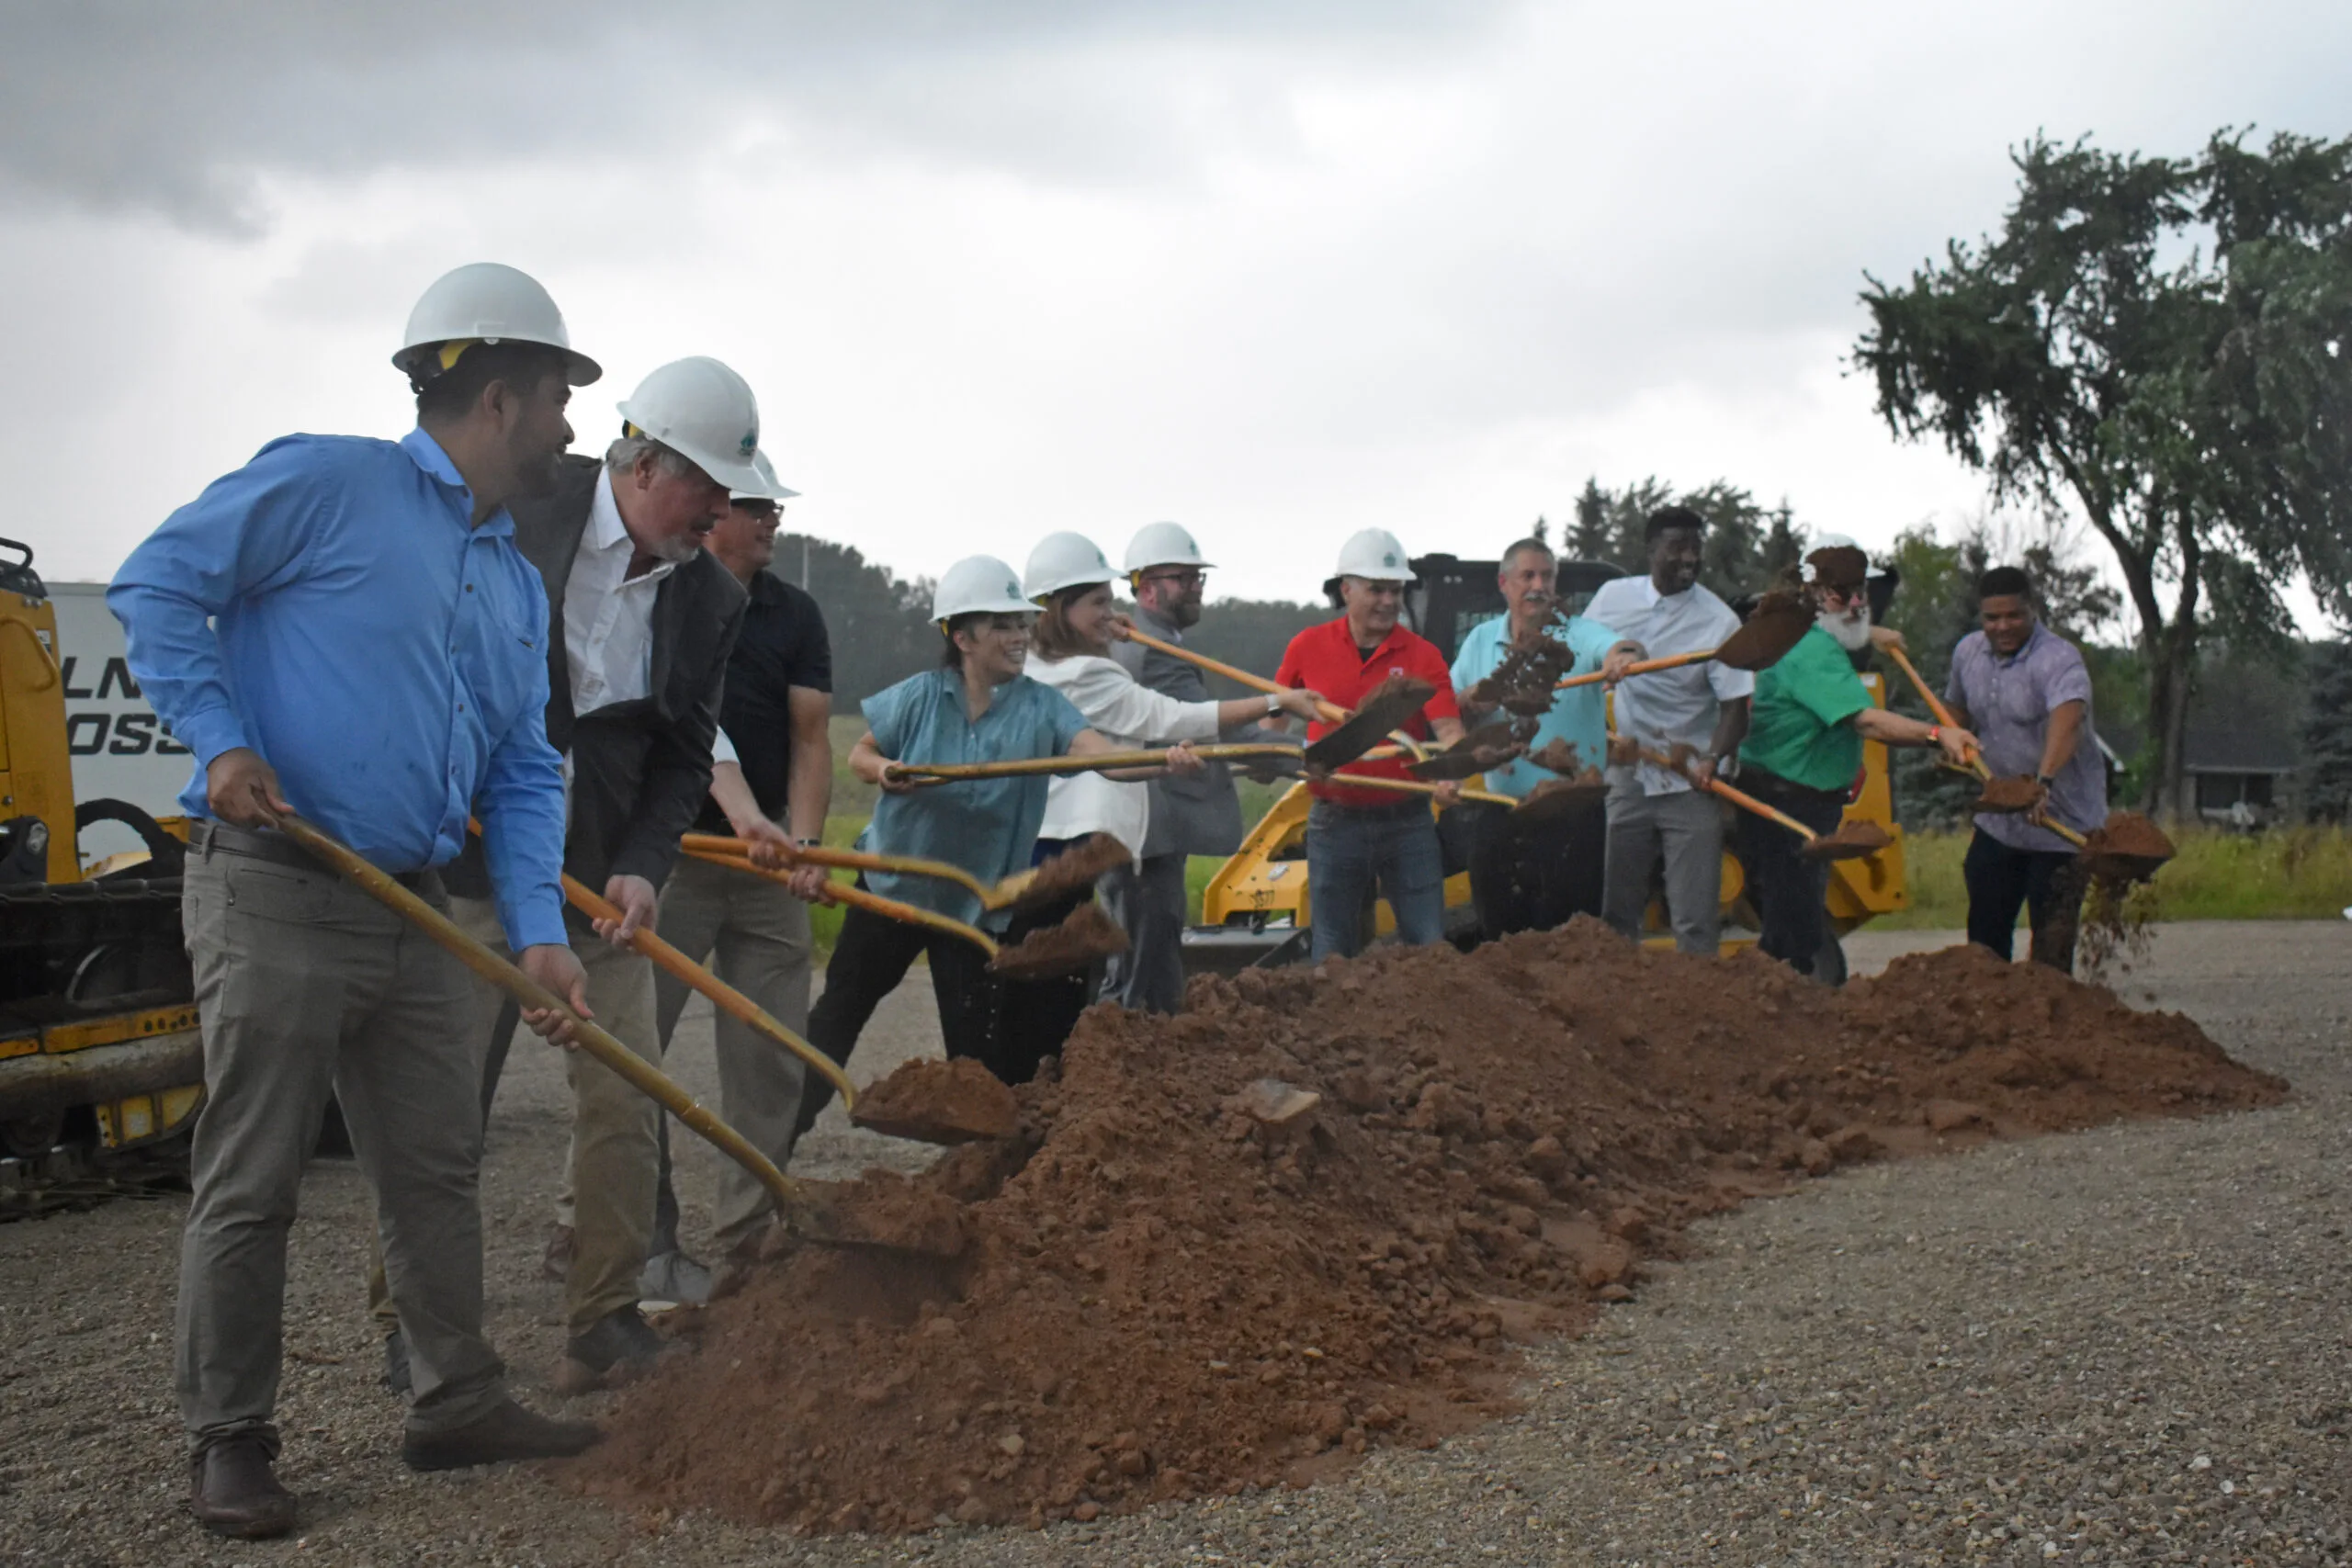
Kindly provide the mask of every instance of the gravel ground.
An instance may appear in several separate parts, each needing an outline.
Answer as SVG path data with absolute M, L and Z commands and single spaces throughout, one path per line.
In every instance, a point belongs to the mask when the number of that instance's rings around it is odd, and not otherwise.
M 397 1463 L 398 1420 L 363 1312 L 364 1189 L 349 1166 L 314 1167 L 294 1241 L 281 1474 L 306 1497 L 300 1542 L 238 1546 L 203 1537 L 178 1510 L 185 1480 L 170 1383 L 169 1317 L 180 1201 L 167 1199 L 0 1227 L 0 1559 L 52 1563 L 263 1562 L 300 1550 L 339 1563 L 461 1562 L 1528 1562 L 1532 1563 L 2352 1562 L 2352 1323 L 2340 1134 L 2351 1106 L 2352 925 L 2166 926 L 2126 992 L 2189 1012 L 2235 1054 L 2295 1083 L 2288 1106 L 2243 1117 L 2120 1127 L 1844 1174 L 1708 1224 L 1585 1339 L 1533 1350 L 1524 1414 L 1429 1452 L 1381 1452 L 1338 1485 L 1182 1506 L 1089 1527 L 808 1542 L 709 1520 L 614 1514 L 517 1472 L 413 1477 Z M 547 1053 L 519 1047 L 493 1122 L 487 1190 L 494 1332 L 526 1398 L 549 1403 L 541 1380 L 561 1345 L 555 1289 L 535 1272 L 563 1135 L 561 1082 Z M 921 979 L 888 1003 L 857 1065 L 863 1077 L 935 1041 Z M 917 1152 L 849 1129 L 833 1110 L 804 1149 L 808 1175 L 833 1175 Z M 1858 971 L 1950 935 L 1865 932 L 1849 944 Z M 681 1149 L 690 1231 L 704 1224 L 712 1160 L 697 1146 Z M 711 1089 L 706 1027 L 689 1022 L 678 1066 L 699 1092 Z

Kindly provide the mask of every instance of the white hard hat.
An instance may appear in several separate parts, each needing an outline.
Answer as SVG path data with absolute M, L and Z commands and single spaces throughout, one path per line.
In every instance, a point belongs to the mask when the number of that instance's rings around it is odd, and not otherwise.
M 756 489 L 730 489 L 730 502 L 757 501 L 778 502 L 797 497 L 800 493 L 781 484 L 769 459 L 763 451 L 756 451 L 752 457 L 752 467 L 763 482 Z
M 933 620 L 943 624 L 958 615 L 978 613 L 1008 614 L 1034 614 L 1036 607 L 1023 596 L 1018 577 L 1008 564 L 991 556 L 976 556 L 955 562 L 940 578 L 933 595 Z
M 1064 589 L 1083 585 L 1108 584 L 1118 578 L 1097 545 L 1075 532 L 1062 531 L 1048 535 L 1030 552 L 1023 580 L 1023 591 L 1031 601 L 1041 603 Z
M 527 274 L 500 264 L 484 262 L 462 265 L 438 277 L 423 294 L 410 314 L 401 346 L 391 361 L 419 385 L 450 367 L 463 348 L 472 343 L 520 342 L 548 345 L 565 353 L 567 382 L 575 386 L 591 384 L 602 376 L 598 363 L 571 349 L 562 316 L 547 290 Z
M 1351 576 L 1379 581 L 1414 582 L 1415 579 L 1403 546 L 1393 534 L 1382 528 L 1367 528 L 1352 536 L 1341 547 L 1334 572 L 1334 578 Z
M 774 472 L 763 478 L 753 463 L 759 445 L 759 421 L 755 400 L 747 383 L 723 362 L 706 356 L 691 356 L 659 367 L 642 379 L 628 399 L 616 405 L 631 428 L 687 457 L 715 481 L 735 491 L 765 494 Z
M 1868 553 L 1851 536 L 1834 533 L 1820 536 L 1813 540 L 1806 552 L 1810 554 L 1814 550 L 1835 548 L 1851 548 L 1862 553 L 1867 563 L 1866 576 L 1873 579 L 1885 577 L 1885 570 L 1871 560 Z
M 1188 530 L 1170 521 L 1145 525 L 1129 542 L 1125 558 L 1125 569 L 1131 576 L 1156 566 L 1179 565 L 1207 570 L 1215 564 L 1203 559 L 1199 547 Z

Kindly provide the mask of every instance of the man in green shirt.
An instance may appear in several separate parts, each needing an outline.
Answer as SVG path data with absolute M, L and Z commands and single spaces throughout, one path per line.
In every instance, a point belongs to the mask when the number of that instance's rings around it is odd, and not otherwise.
M 1871 627 L 1867 589 L 1868 558 L 1850 539 L 1830 535 L 1804 558 L 1801 578 L 1815 609 L 1816 623 L 1786 656 L 1757 676 L 1749 730 L 1739 752 L 1741 787 L 1822 834 L 1835 829 L 1861 777 L 1865 739 L 1894 746 L 1939 747 L 1952 765 L 1962 766 L 1978 744 L 1967 731 L 1927 724 L 1878 707 L 1851 659 L 1894 633 Z M 1736 846 L 1761 919 L 1761 951 L 1810 976 L 1825 941 L 1827 864 L 1800 856 L 1803 840 L 1784 827 L 1749 813 L 1741 818 Z

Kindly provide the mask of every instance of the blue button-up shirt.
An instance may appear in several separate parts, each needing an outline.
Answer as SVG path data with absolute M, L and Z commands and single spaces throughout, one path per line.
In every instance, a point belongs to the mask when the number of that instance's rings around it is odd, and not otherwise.
M 2104 824 L 2108 812 L 2105 771 L 2092 720 L 2090 675 L 2078 649 L 2037 621 L 2025 644 L 2006 659 L 1994 651 L 1982 630 L 1969 633 L 1954 649 L 1945 697 L 1963 709 L 1968 725 L 1982 743 L 1985 763 L 1996 776 L 2032 776 L 2039 771 L 2052 712 L 2065 702 L 2080 700 L 2086 706 L 2074 753 L 2051 782 L 2047 815 L 2085 834 Z M 2012 849 L 2072 853 L 2072 844 L 2018 815 L 1984 813 L 1974 817 L 1975 827 Z
M 1555 738 L 1577 748 L 1580 767 L 1601 767 L 1606 756 L 1607 729 L 1604 692 L 1598 683 L 1556 693 L 1551 709 L 1541 717 L 1530 750 L 1541 750 Z M 1508 649 L 1509 616 L 1505 615 L 1477 625 L 1464 635 L 1452 671 L 1455 691 L 1462 694 L 1499 667 Z M 1565 644 L 1577 655 L 1569 674 L 1586 674 L 1599 670 L 1607 652 L 1622 639 L 1607 626 L 1586 616 L 1572 616 L 1565 625 L 1555 620 L 1547 625 L 1547 634 Z M 1552 773 L 1522 759 L 1486 771 L 1485 786 L 1494 792 L 1522 798 Z
M 1063 755 L 1086 724 L 1079 710 L 1058 691 L 1024 675 L 994 688 L 989 707 L 976 721 L 968 717 L 962 672 L 943 667 L 918 674 L 865 699 L 862 708 L 881 754 L 901 762 L 959 763 L 1023 760 Z M 904 795 L 883 794 L 860 845 L 875 852 L 946 860 L 989 884 L 1029 867 L 1046 805 L 1050 780 L 1046 774 L 949 782 Z M 969 922 L 981 921 L 980 903 L 967 889 L 933 877 L 867 873 L 867 884 L 877 893 Z M 984 922 L 1001 927 L 1010 918 L 1001 910 Z
M 127 631 L 129 665 L 158 714 L 195 755 L 196 771 L 180 801 L 189 817 L 209 818 L 205 769 L 222 751 L 249 747 L 272 765 L 290 805 L 379 866 L 399 874 L 453 860 L 478 806 L 503 925 L 514 948 L 564 942 L 560 874 L 565 812 L 560 759 L 545 737 L 549 612 L 537 571 L 519 554 L 503 508 L 474 527 L 470 492 L 443 449 L 420 428 L 399 442 L 299 434 L 276 441 L 170 516 L 122 565 L 107 600 Z

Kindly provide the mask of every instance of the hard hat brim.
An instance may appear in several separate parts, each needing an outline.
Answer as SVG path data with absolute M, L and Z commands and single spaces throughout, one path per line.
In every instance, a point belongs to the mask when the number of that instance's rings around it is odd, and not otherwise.
M 496 340 L 485 339 L 481 342 L 526 342 L 555 350 L 563 356 L 563 367 L 567 385 L 574 388 L 591 385 L 602 378 L 602 367 L 594 359 L 564 345 L 543 343 L 536 339 L 509 337 Z M 404 346 L 390 357 L 394 367 L 413 380 L 418 378 L 419 370 L 431 363 L 443 343 L 456 340 L 438 340 Z

